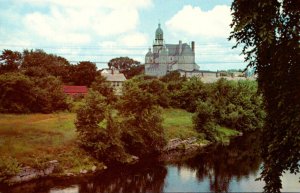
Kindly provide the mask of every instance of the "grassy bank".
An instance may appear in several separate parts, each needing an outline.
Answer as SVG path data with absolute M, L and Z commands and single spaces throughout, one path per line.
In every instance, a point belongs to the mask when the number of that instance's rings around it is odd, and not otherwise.
M 33 167 L 37 167 L 44 162 L 55 159 L 59 161 L 61 166 L 61 171 L 77 173 L 82 169 L 89 169 L 94 165 L 100 167 L 104 165 L 98 162 L 88 155 L 76 145 L 76 134 L 74 122 L 76 115 L 73 113 L 58 113 L 54 114 L 34 114 L 22 115 L 0 114 L 0 155 L 2 159 L 11 157 L 16 159 L 21 165 L 28 165 Z M 198 137 L 200 141 L 204 137 L 193 129 L 192 118 L 192 114 L 183 110 L 175 109 L 164 109 L 163 114 L 166 141 L 175 138 L 179 138 L 184 139 L 190 137 Z M 228 140 L 230 135 L 236 135 L 235 131 L 224 128 L 219 128 L 220 132 L 220 141 Z

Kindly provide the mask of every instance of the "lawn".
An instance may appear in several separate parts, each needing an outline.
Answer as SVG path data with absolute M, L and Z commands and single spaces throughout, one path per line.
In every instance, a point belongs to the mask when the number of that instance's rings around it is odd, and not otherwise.
M 22 115 L 0 114 L 0 159 L 12 157 L 13 158 L 23 165 L 35 166 L 48 160 L 56 159 L 61 163 L 62 169 L 66 172 L 78 172 L 84 168 L 90 168 L 94 165 L 102 165 L 88 155 L 76 145 L 76 132 L 74 122 L 76 115 L 73 113 L 56 113 L 54 114 L 32 114 Z M 203 136 L 193 129 L 192 116 L 194 114 L 178 109 L 163 109 L 163 124 L 166 140 L 169 140 L 173 138 L 179 138 L 184 139 L 190 137 L 197 137 L 201 140 Z M 235 131 L 224 128 L 219 128 L 221 140 L 226 139 L 227 136 L 236 134 Z

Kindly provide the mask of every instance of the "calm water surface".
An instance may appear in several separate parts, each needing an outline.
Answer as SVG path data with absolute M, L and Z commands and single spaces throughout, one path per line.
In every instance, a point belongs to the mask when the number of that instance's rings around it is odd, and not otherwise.
M 122 193 L 133 192 L 192 192 L 260 192 L 263 190 L 264 182 L 254 180 L 259 176 L 260 172 L 261 160 L 258 154 L 259 150 L 259 143 L 256 136 L 252 135 L 248 135 L 234 139 L 228 146 L 219 145 L 208 147 L 205 151 L 199 152 L 196 156 L 170 164 L 164 164 L 149 160 L 134 166 L 110 169 L 100 174 L 82 179 L 69 180 L 47 179 L 32 182 L 7 189 L 0 190 L 0 192 L 25 192 L 65 193 L 106 192 L 111 193 L 118 192 Z M 300 175 L 284 174 L 282 178 L 283 186 L 282 192 L 300 192 L 300 186 L 299 179 Z

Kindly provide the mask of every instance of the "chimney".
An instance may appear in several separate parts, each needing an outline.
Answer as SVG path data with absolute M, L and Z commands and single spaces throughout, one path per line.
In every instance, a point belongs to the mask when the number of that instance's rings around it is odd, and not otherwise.
M 183 41 L 179 40 L 179 56 L 181 54 L 182 50 L 182 42 Z
M 195 52 L 195 42 L 193 40 L 191 43 L 192 51 Z

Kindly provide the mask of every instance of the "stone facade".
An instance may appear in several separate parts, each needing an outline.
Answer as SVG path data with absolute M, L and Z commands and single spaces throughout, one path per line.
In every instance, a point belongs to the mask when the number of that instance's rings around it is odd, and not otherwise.
M 149 48 L 149 50 L 145 57 L 145 74 L 152 76 L 162 76 L 166 75 L 169 71 L 181 71 L 195 74 L 199 74 L 199 66 L 195 62 L 195 44 L 193 41 L 190 45 L 181 41 L 177 44 L 164 44 L 163 33 L 159 23 L 155 35 L 155 39 L 153 45 L 153 49 Z

